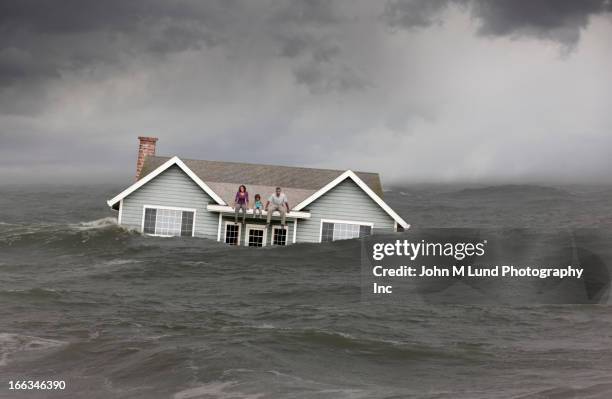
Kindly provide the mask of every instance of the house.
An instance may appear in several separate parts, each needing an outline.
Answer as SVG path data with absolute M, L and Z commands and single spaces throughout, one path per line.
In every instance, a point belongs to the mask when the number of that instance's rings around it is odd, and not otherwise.
M 181 159 L 177 157 L 156 156 L 156 137 L 139 137 L 140 142 L 135 183 L 107 202 L 112 209 L 118 211 L 118 223 L 148 235 L 165 236 L 188 236 L 209 238 L 229 244 L 254 246 L 283 245 L 300 242 L 321 242 L 361 237 L 377 231 L 402 231 L 410 226 L 385 203 L 379 175 L 374 173 L 228 162 Z M 252 199 L 256 193 L 260 194 L 264 203 L 278 185 L 283 188 L 292 210 L 287 214 L 287 227 L 281 227 L 278 212 L 273 215 L 271 227 L 266 228 L 265 219 L 254 218 L 250 208 L 245 225 L 234 223 L 233 200 L 239 184 L 245 184 Z

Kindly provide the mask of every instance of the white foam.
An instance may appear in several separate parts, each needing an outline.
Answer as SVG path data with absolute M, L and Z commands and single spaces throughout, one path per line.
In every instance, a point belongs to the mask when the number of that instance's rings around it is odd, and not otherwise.
M 103 263 L 105 266 L 119 266 L 129 264 L 133 264 L 142 263 L 143 261 L 131 259 L 123 259 L 117 258 L 119 259 L 114 259 L 107 261 Z
M 71 224 L 70 227 L 79 230 L 86 230 L 99 229 L 118 226 L 117 219 L 113 217 L 107 217 L 99 219 L 85 222 L 81 222 L 77 224 Z
M 198 398 L 205 399 L 257 399 L 264 397 L 264 394 L 249 394 L 233 390 L 231 391 L 227 391 L 228 388 L 234 387 L 238 384 L 234 382 L 213 382 L 211 383 L 202 385 L 175 393 L 173 396 L 174 399 L 194 399 Z

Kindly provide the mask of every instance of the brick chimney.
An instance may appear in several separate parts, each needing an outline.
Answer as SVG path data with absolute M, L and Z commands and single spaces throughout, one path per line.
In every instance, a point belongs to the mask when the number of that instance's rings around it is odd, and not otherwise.
M 140 179 L 140 175 L 144 162 L 146 155 L 156 155 L 156 143 L 159 139 L 155 137 L 151 137 L 139 136 L 139 147 L 137 163 L 136 176 L 136 180 Z

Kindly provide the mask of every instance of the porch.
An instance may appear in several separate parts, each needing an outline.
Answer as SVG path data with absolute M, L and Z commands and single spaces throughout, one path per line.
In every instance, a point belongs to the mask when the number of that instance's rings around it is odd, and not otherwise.
M 256 247 L 261 247 L 271 245 L 288 245 L 296 242 L 297 234 L 298 219 L 310 219 L 310 213 L 302 211 L 292 211 L 286 214 L 286 226 L 283 228 L 280 224 L 281 219 L 279 211 L 275 211 L 272 215 L 270 227 L 266 226 L 267 211 L 262 211 L 262 216 L 254 215 L 253 209 L 248 209 L 245 218 L 245 224 L 242 224 L 243 213 L 239 213 L 238 223 L 235 223 L 235 209 L 229 206 L 213 205 L 208 205 L 207 210 L 213 212 L 218 212 L 219 216 L 217 240 L 230 245 L 238 245 Z

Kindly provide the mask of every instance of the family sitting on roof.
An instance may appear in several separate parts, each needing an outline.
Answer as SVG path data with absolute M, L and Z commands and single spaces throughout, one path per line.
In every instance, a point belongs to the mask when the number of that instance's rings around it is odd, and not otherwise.
M 280 187 L 276 187 L 275 193 L 271 194 L 264 207 L 259 194 L 255 194 L 255 200 L 253 208 L 253 214 L 255 218 L 262 216 L 262 208 L 267 211 L 267 220 L 266 224 L 270 226 L 272 213 L 275 211 L 279 211 L 281 218 L 281 224 L 284 228 L 286 224 L 286 213 L 290 212 L 290 209 L 287 197 L 282 191 Z M 239 212 L 242 210 L 243 214 L 242 222 L 244 225 L 249 204 L 249 195 L 245 185 L 240 185 L 235 196 L 234 209 L 235 207 L 235 222 L 237 225 Z

